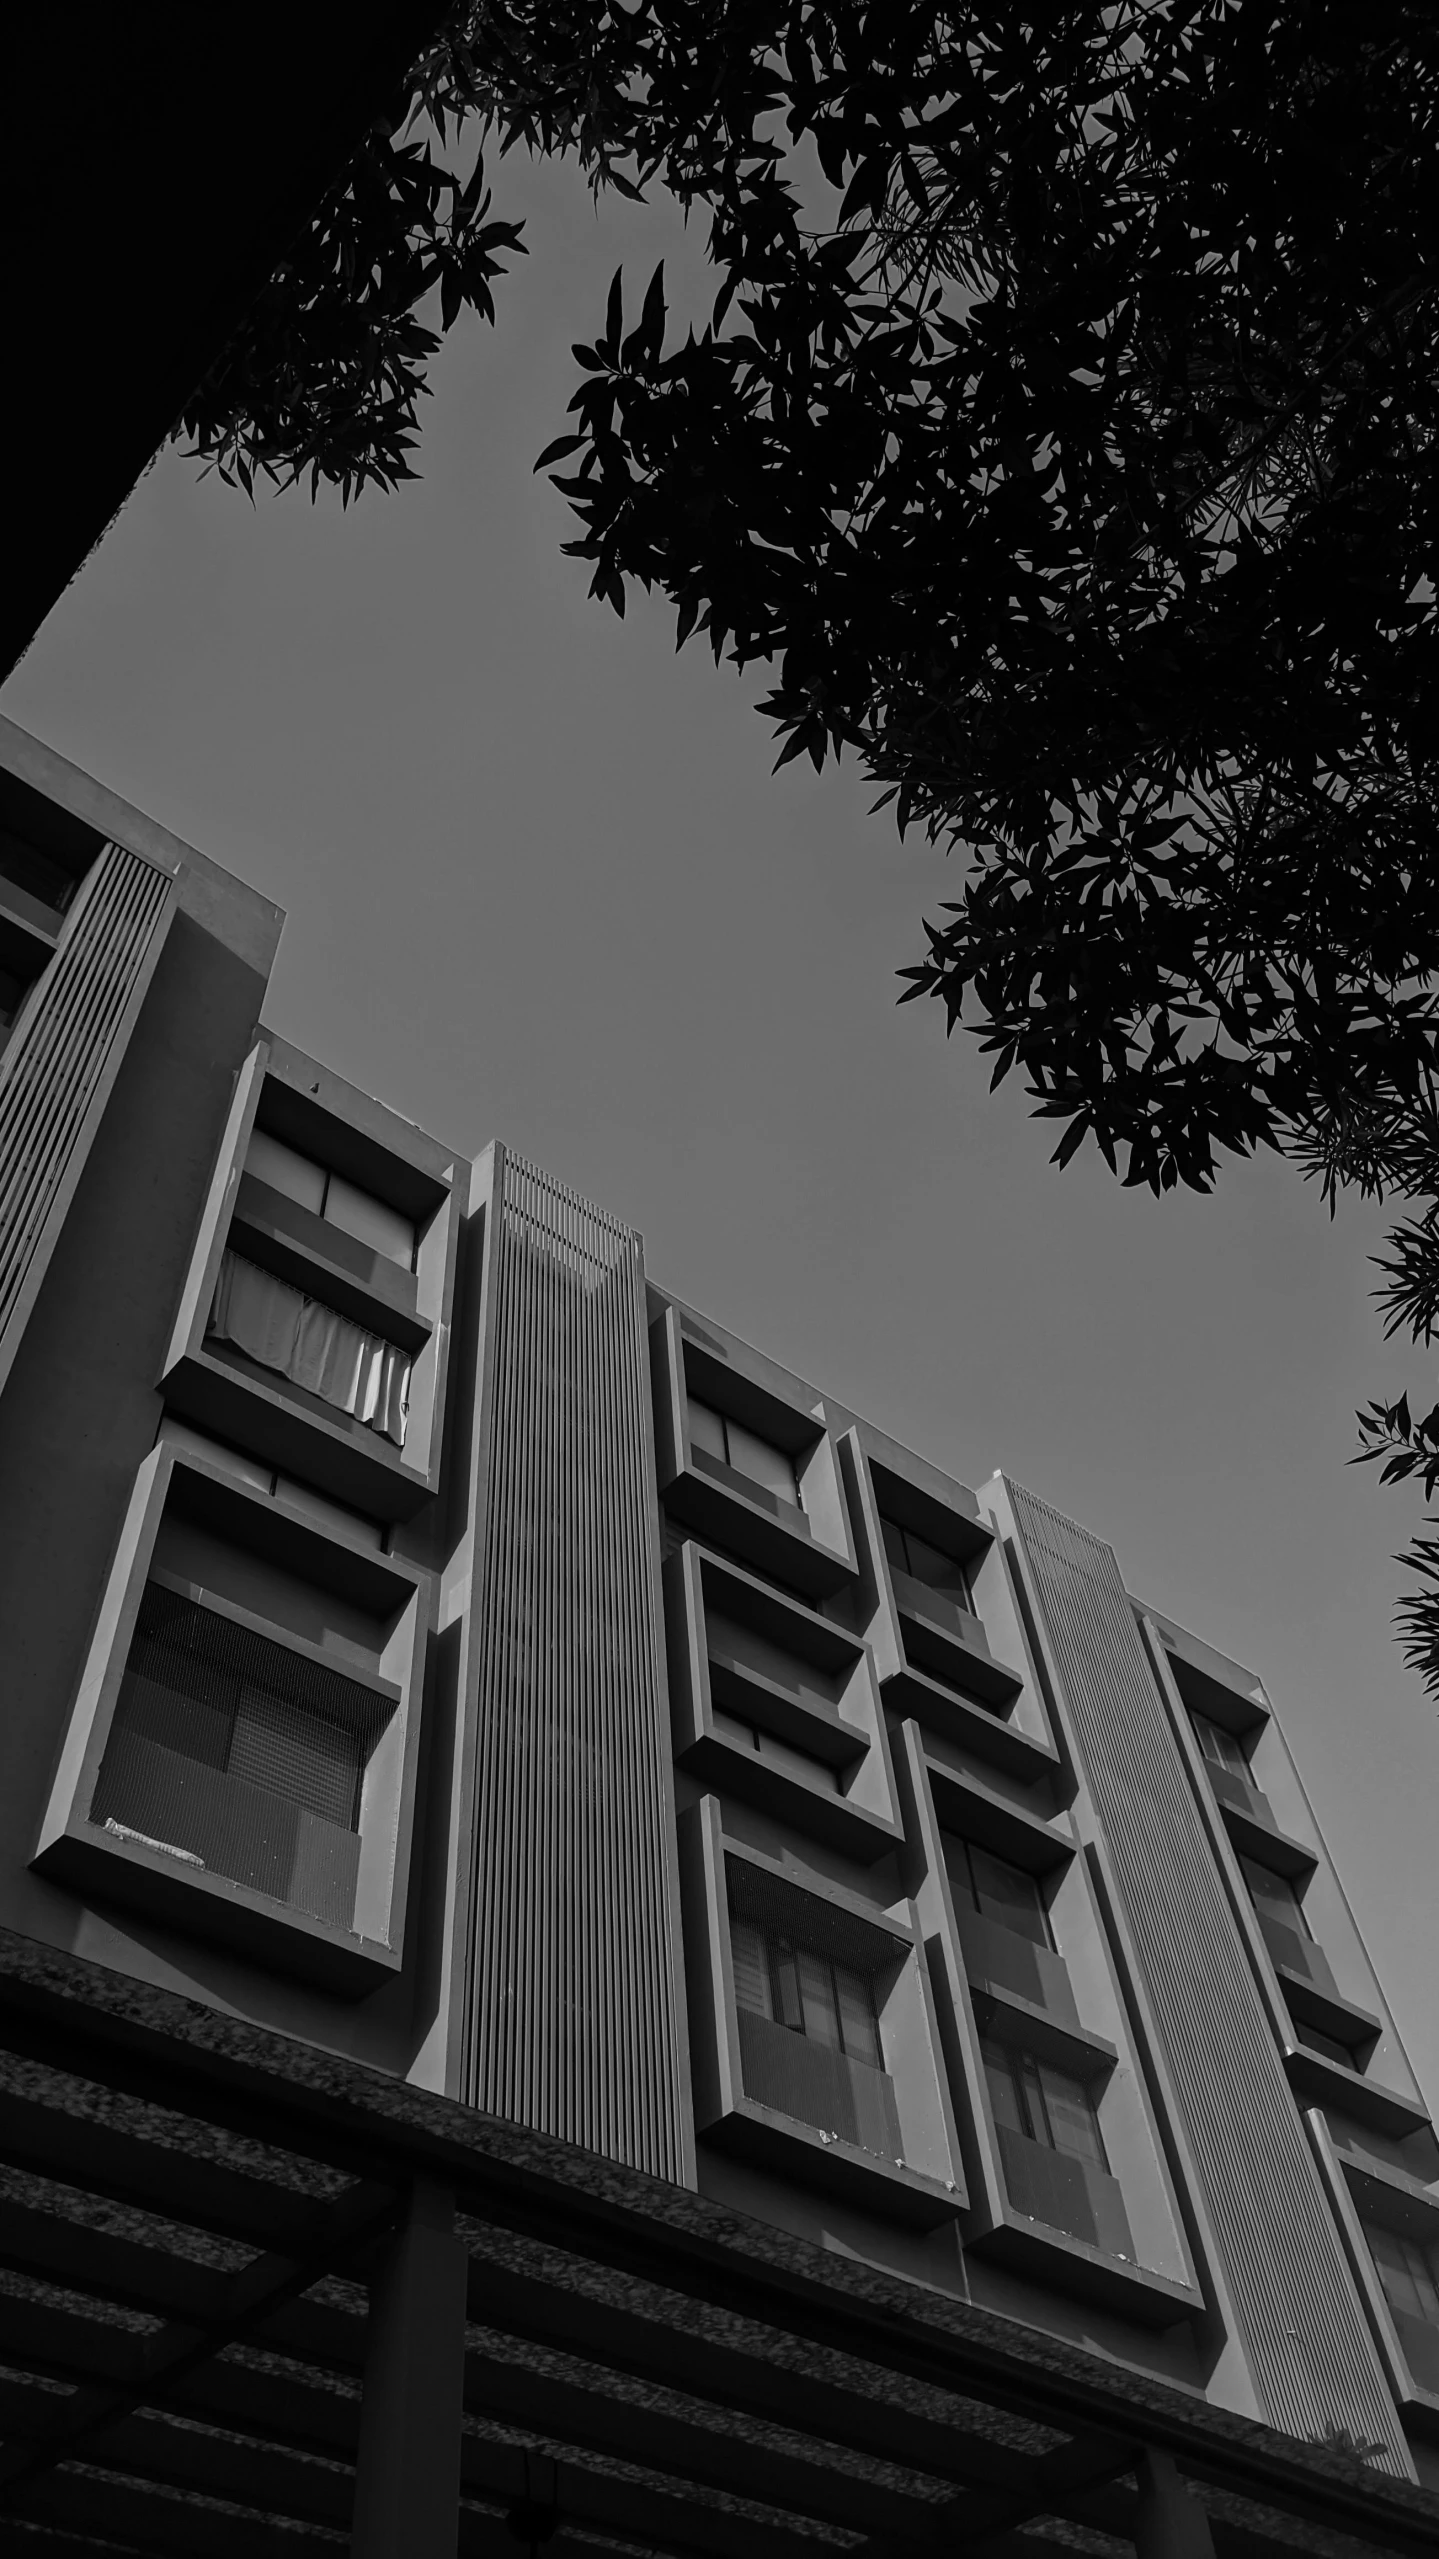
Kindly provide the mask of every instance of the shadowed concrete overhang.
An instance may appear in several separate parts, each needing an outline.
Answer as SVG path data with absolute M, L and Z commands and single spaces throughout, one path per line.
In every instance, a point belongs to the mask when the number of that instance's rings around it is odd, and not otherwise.
M 0 405 L 0 488 L 4 488 L 4 577 L 0 587 L 0 677 L 7 673 L 119 508 L 297 231 L 445 14 L 434 0 L 386 0 L 385 6 L 296 6 L 274 20 L 169 6 L 46 8 L 32 0 L 11 13 L 6 34 L 7 124 L 0 170 L 0 292 L 3 296 L 6 394 Z
M 730 2559 L 909 2559 L 961 2548 L 1045 2559 L 1056 2543 L 1120 2558 L 1141 2534 L 1136 2474 L 1157 2457 L 1176 2467 L 1208 2514 L 1216 2559 L 1420 2553 L 1439 2539 L 1439 2499 L 1001 2318 L 838 2257 L 653 2178 L 0 1932 L 0 2536 L 6 2548 L 252 2559 L 343 2550 L 350 2518 L 373 2273 L 416 2181 L 439 2180 L 452 2192 L 467 2271 L 458 2547 L 462 2559 L 514 2549 L 507 2518 L 540 2502 L 552 2547 Z

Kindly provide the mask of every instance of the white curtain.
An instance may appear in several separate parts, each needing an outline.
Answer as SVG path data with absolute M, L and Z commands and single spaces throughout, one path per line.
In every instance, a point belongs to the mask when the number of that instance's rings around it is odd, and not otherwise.
M 208 1329 L 252 1358 L 403 1446 L 408 1408 L 410 1364 L 403 1350 L 229 1250 L 224 1254 Z

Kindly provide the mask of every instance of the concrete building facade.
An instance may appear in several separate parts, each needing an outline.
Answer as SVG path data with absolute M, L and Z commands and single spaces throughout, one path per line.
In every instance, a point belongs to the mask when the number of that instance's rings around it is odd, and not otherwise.
M 1203 2554 L 1432 2546 L 1439 2522 L 1439 2154 L 1431 2121 L 1260 1678 L 1133 1595 L 1109 1546 L 1005 1477 L 971 1490 L 662 1288 L 634 1232 L 495 1140 L 472 1161 L 362 1094 L 264 1026 L 278 912 L 20 732 L 0 729 L 0 1628 L 9 1675 L 0 1756 L 0 2509 L 21 2548 L 445 2552 L 559 2543 L 682 2553 L 1038 2544 Z

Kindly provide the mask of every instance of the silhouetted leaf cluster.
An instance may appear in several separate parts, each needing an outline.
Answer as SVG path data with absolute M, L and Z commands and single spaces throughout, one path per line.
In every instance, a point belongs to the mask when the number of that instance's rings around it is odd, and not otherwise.
M 418 434 L 417 406 L 430 360 L 462 308 L 494 321 L 493 287 L 507 254 L 524 254 L 519 224 L 493 219 L 481 156 L 465 180 L 438 161 L 431 141 L 398 140 L 378 128 L 252 309 L 249 320 L 190 398 L 177 429 L 220 475 L 252 495 L 259 474 L 283 485 L 309 475 L 313 496 L 323 482 L 338 488 L 344 503 L 370 483 L 389 489 L 415 474 L 409 456 Z M 438 329 L 420 320 L 420 305 L 436 294 Z
M 843 199 L 833 228 L 812 229 L 798 183 L 731 142 L 707 180 L 728 322 L 667 348 L 651 305 L 628 335 L 615 303 L 574 402 L 582 444 L 566 478 L 598 592 L 618 604 L 625 576 L 661 589 L 718 653 L 778 664 L 768 703 L 788 756 L 856 749 L 905 824 L 964 846 L 969 873 L 909 981 L 977 1031 L 998 1079 L 1018 1068 L 1068 1156 L 1090 1134 L 1130 1183 L 1209 1185 L 1217 1157 L 1374 1108 L 1404 1114 L 1428 1094 L 1437 1023 L 1427 979 L 1439 946 L 1435 719 L 1437 66 L 1428 12 L 1212 1 L 1212 5 L 936 10 L 852 5 L 776 17 L 778 113 Z
M 996 1081 L 1018 1072 L 1067 1161 L 1090 1136 L 1127 1183 L 1208 1188 L 1222 1155 L 1279 1146 L 1334 1200 L 1341 1184 L 1417 1203 L 1379 1265 L 1388 1326 L 1431 1338 L 1439 1305 L 1436 544 L 1439 540 L 1439 17 L 1419 0 L 1062 0 L 1042 9 L 887 0 L 488 0 L 459 12 L 346 177 L 186 416 L 196 446 L 248 488 L 257 469 L 352 489 L 407 476 L 426 364 L 461 308 L 487 315 L 499 255 L 521 243 L 450 161 L 467 122 L 491 145 L 575 154 L 597 189 L 661 186 L 708 217 L 718 286 L 708 326 L 672 334 L 659 274 L 628 325 L 621 279 L 580 365 L 571 429 L 542 456 L 574 509 L 594 593 L 622 612 L 629 579 L 661 593 L 718 657 L 769 664 L 780 761 L 854 753 L 899 821 L 963 851 L 965 872 L 905 984 L 979 1039 Z M 1427 1443 L 1400 1405 L 1361 1416 L 1365 1453 L 1433 1488 Z M 1405 1603 L 1410 1654 L 1439 1694 L 1439 1587 Z M 1439 1546 L 1420 1544 L 1417 1569 L 1439 1585 Z

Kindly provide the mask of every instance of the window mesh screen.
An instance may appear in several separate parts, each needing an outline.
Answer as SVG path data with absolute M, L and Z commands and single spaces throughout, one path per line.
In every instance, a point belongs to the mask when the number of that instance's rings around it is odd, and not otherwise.
M 359 1852 L 358 1818 L 365 1762 L 391 1707 L 371 1690 L 153 1581 L 146 1589 L 89 1818 L 339 1926 L 352 1925 Z

